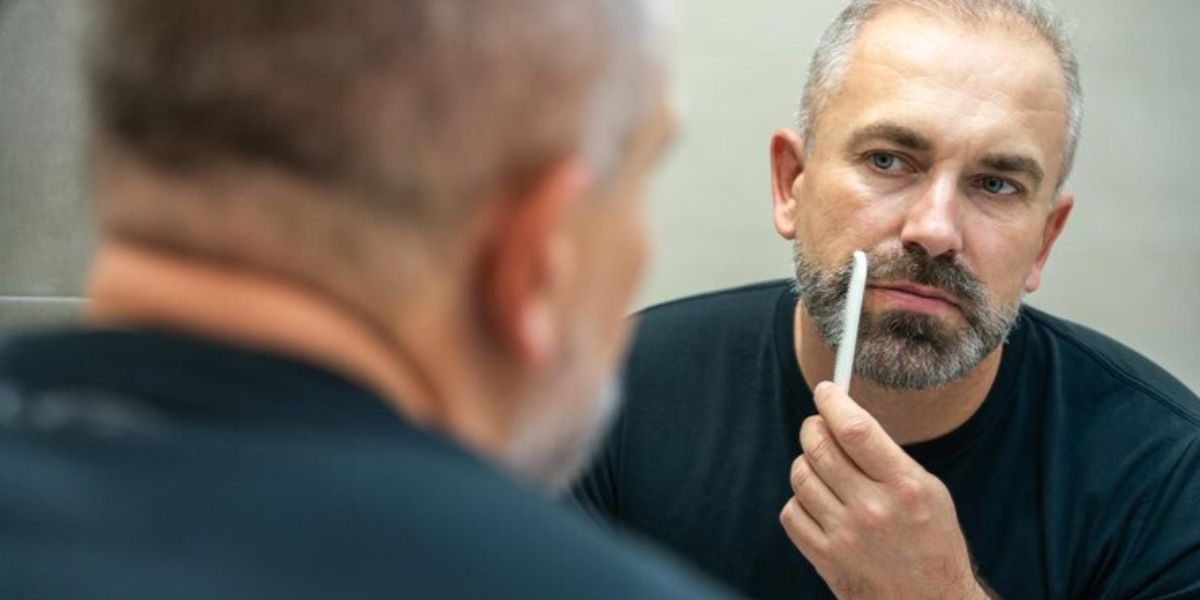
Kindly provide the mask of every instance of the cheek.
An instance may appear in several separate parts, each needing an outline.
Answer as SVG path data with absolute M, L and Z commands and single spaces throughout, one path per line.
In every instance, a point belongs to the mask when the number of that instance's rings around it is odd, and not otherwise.
M 902 214 L 902 203 L 887 197 L 881 197 L 878 191 L 858 183 L 847 169 L 833 172 L 837 177 L 812 182 L 811 189 L 806 189 L 804 197 L 808 199 L 798 210 L 797 228 L 807 254 L 819 261 L 824 268 L 840 267 L 856 249 L 872 250 L 898 238 Z
M 605 207 L 609 212 L 603 216 L 597 215 L 596 225 L 590 236 L 588 264 L 591 281 L 585 281 L 586 297 L 582 298 L 594 320 L 593 330 L 588 333 L 609 346 L 619 344 L 627 317 L 633 307 L 634 297 L 646 267 L 648 246 L 645 223 L 639 206 Z
M 622 306 L 622 318 L 629 309 L 632 298 L 642 280 L 649 258 L 649 237 L 647 232 L 646 207 L 642 201 L 643 185 L 639 180 L 636 186 L 624 197 L 619 209 L 614 215 L 613 236 L 606 243 L 612 247 L 614 262 L 619 262 L 618 271 L 614 280 L 619 282 L 618 287 L 624 297 L 620 302 Z M 607 240 L 601 240 L 602 245 Z
M 622 245 L 610 258 L 610 263 L 616 270 L 611 278 L 613 295 L 609 298 L 604 308 L 606 312 L 605 328 L 596 333 L 605 344 L 606 364 L 601 366 L 606 370 L 612 368 L 623 354 L 630 335 L 632 322 L 630 315 L 634 307 L 635 295 L 640 286 L 648 261 L 649 248 L 646 224 L 641 205 L 636 205 L 624 213 L 619 232 L 613 239 Z
M 631 226 L 630 244 L 631 250 L 631 263 L 634 267 L 631 271 L 631 277 L 635 285 L 641 282 L 644 273 L 651 260 L 650 239 L 646 223 L 642 218 L 638 218 Z
M 1007 304 L 1017 301 L 1023 293 L 1026 280 L 1038 255 L 1040 239 L 1022 233 L 1006 231 L 993 223 L 979 223 L 972 231 L 978 232 L 965 239 L 967 246 L 968 267 L 983 281 L 993 302 Z

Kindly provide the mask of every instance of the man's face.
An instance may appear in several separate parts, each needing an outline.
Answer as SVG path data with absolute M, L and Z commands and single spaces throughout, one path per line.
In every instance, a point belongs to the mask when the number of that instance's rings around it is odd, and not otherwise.
M 909 9 L 886 9 L 864 26 L 842 83 L 817 118 L 807 158 L 796 178 L 780 184 L 794 200 L 794 212 L 776 215 L 781 234 L 795 239 L 798 287 L 805 309 L 830 346 L 837 342 L 851 253 L 864 248 L 871 262 L 857 362 L 859 374 L 885 387 L 910 390 L 935 387 L 965 375 L 1000 344 L 1015 321 L 1022 295 L 1037 288 L 1047 253 L 1070 208 L 1070 198 L 1059 199 L 1056 188 L 1062 167 L 1066 127 L 1066 98 L 1064 78 L 1050 46 L 1032 34 L 1000 27 L 968 28 Z
M 673 116 L 664 91 L 661 102 L 633 135 L 623 164 L 610 181 L 602 183 L 597 196 L 580 205 L 571 219 L 571 245 L 578 286 L 574 285 L 564 331 L 568 337 L 540 397 L 531 407 L 521 432 L 517 433 L 516 462 L 526 464 L 535 477 L 552 489 L 568 486 L 591 457 L 619 404 L 613 371 L 623 355 L 630 335 L 629 310 L 646 261 L 646 241 L 642 195 L 645 184 L 671 134 Z

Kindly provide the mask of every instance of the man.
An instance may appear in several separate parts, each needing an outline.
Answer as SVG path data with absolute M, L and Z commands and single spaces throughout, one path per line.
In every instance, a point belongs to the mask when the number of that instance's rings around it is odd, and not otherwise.
M 623 315 L 642 262 L 640 190 L 670 127 L 655 14 L 645 1 L 241 0 L 107 0 L 97 3 L 89 71 L 95 121 L 93 194 L 102 237 L 89 280 L 87 328 L 8 340 L 0 355 L 0 598 L 705 597 L 713 592 L 638 548 L 615 544 L 517 480 L 556 489 L 574 476 L 613 405 L 595 392 L 624 345 Z
M 1091 598 L 1200 598 L 1200 400 L 1176 380 L 1142 357 L 1099 334 L 1020 304 L 1024 294 L 1037 290 L 1048 255 L 1074 204 L 1062 190 L 1079 135 L 1080 91 L 1075 60 L 1054 20 L 1034 3 L 1021 0 L 857 0 L 832 24 L 817 49 L 805 91 L 800 132 L 778 131 L 771 143 L 775 228 L 794 243 L 797 281 L 728 290 L 664 305 L 645 312 L 627 371 L 628 402 L 597 467 L 577 488 L 584 501 L 628 527 L 664 542 L 751 596 L 789 598 Z M 871 263 L 851 390 L 824 383 L 832 374 L 852 251 L 865 249 Z

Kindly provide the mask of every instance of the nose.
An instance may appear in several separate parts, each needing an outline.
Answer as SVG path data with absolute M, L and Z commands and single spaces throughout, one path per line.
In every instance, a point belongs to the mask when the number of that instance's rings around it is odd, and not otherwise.
M 906 250 L 921 249 L 930 257 L 948 256 L 953 257 L 962 250 L 962 238 L 957 183 L 953 177 L 940 177 L 935 179 L 909 209 L 901 233 L 901 241 Z

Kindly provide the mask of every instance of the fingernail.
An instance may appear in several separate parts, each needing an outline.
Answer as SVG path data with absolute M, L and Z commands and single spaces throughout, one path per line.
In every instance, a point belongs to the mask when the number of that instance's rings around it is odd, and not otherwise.
M 822 393 L 822 390 L 833 384 L 828 381 L 823 381 L 819 383 L 813 390 L 814 394 L 818 394 Z

